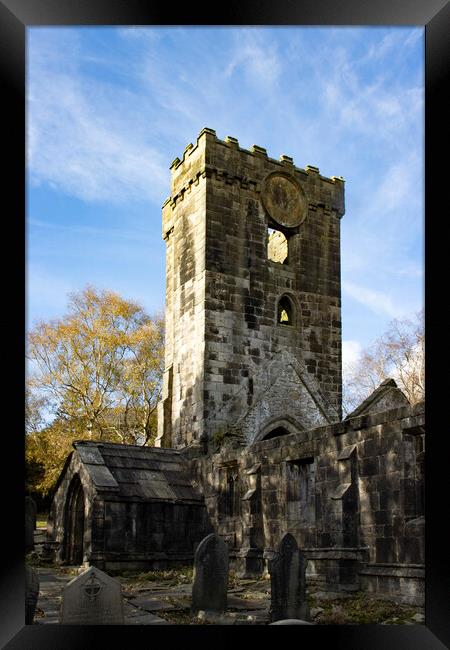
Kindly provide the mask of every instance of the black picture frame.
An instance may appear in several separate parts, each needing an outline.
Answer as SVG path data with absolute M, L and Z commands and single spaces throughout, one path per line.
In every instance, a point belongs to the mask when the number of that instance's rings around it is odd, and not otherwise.
M 446 530 L 448 487 L 445 447 L 448 435 L 445 424 L 446 381 L 440 377 L 439 367 L 447 368 L 446 292 L 441 292 L 438 281 L 447 277 L 448 239 L 440 233 L 448 209 L 445 200 L 448 173 L 444 155 L 448 146 L 448 104 L 445 100 L 449 58 L 450 5 L 447 0 L 381 0 L 363 3 L 359 0 L 261 0 L 257 3 L 230 0 L 209 10 L 199 3 L 173 4 L 138 0 L 0 0 L 0 63 L 4 113 L 2 136 L 4 158 L 3 173 L 3 207 L 9 198 L 9 209 L 3 211 L 3 298 L 5 307 L 1 319 L 3 351 L 6 356 L 3 376 L 7 378 L 4 393 L 3 422 L 9 421 L 3 432 L 3 490 L 2 561 L 0 565 L 0 644 L 9 649 L 105 647 L 109 644 L 130 648 L 139 644 L 203 642 L 229 644 L 234 642 L 237 634 L 235 626 L 164 626 L 157 629 L 153 626 L 72 627 L 53 625 L 25 626 L 24 605 L 24 446 L 23 429 L 24 401 L 25 263 L 26 259 L 25 232 L 25 33 L 27 27 L 39 25 L 202 25 L 412 25 L 425 27 L 425 162 L 426 357 L 428 426 L 426 472 L 426 592 L 425 625 L 403 626 L 304 626 L 300 628 L 278 627 L 273 632 L 266 626 L 238 626 L 239 641 L 258 641 L 279 643 L 279 635 L 300 635 L 295 641 L 302 644 L 331 643 L 334 648 L 431 650 L 450 647 L 450 612 L 449 547 Z

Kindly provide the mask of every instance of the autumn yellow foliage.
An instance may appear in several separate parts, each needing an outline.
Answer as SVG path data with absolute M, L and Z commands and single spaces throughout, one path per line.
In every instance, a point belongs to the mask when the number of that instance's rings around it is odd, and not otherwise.
M 130 444 L 152 444 L 156 435 L 156 406 L 159 399 L 163 369 L 164 323 L 161 315 L 149 316 L 139 304 L 125 299 L 116 293 L 88 286 L 81 291 L 70 295 L 67 313 L 61 319 L 37 323 L 29 333 L 27 354 L 30 370 L 27 379 L 27 419 L 26 457 L 29 480 L 35 488 L 43 493 L 48 492 L 54 484 L 72 447 L 72 441 L 79 439 L 105 440 Z

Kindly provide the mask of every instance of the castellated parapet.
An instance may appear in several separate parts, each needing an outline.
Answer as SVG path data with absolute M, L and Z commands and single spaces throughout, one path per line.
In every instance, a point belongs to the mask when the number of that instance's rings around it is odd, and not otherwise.
M 196 145 L 187 145 L 181 160 L 176 158 L 171 166 L 171 195 L 163 205 L 163 236 L 166 242 L 166 350 L 163 395 L 160 403 L 157 446 L 179 448 L 202 443 L 207 446 L 231 435 L 245 446 L 261 439 L 332 423 L 341 420 L 341 338 L 340 219 L 344 213 L 344 179 L 323 177 L 316 167 L 297 168 L 290 156 L 282 155 L 279 160 L 271 159 L 264 148 L 254 145 L 251 150 L 242 149 L 235 138 L 218 139 L 214 130 L 205 128 L 198 136 Z

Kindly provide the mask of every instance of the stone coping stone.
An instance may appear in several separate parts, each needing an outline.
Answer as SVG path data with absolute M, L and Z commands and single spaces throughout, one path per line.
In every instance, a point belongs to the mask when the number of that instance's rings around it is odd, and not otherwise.
M 406 566 L 370 565 L 361 570 L 357 573 L 360 575 L 374 576 L 408 578 L 419 578 L 423 579 L 425 576 L 425 568 L 416 566 L 410 567 Z

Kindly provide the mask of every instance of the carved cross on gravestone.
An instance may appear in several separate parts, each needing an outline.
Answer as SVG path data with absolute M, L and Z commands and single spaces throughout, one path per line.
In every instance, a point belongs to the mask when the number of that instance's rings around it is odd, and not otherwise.
M 211 612 L 222 613 L 226 610 L 227 604 L 228 572 L 228 548 L 222 539 L 214 534 L 210 534 L 201 541 L 196 550 L 194 558 L 194 576 L 192 594 L 192 604 L 191 609 L 193 614 L 202 610 Z
M 95 567 L 91 567 L 67 584 L 63 592 L 60 619 L 61 624 L 78 625 L 95 625 L 124 624 L 123 602 L 120 583 Z
M 286 619 L 300 619 L 304 620 L 308 618 L 308 610 L 306 600 L 305 577 L 306 561 L 303 554 L 298 548 L 295 538 L 289 533 L 282 538 L 278 551 L 268 565 L 271 579 L 271 622 Z
M 83 587 L 83 590 L 89 600 L 92 602 L 96 600 L 103 587 L 102 583 L 98 581 L 97 577 L 93 572 Z

